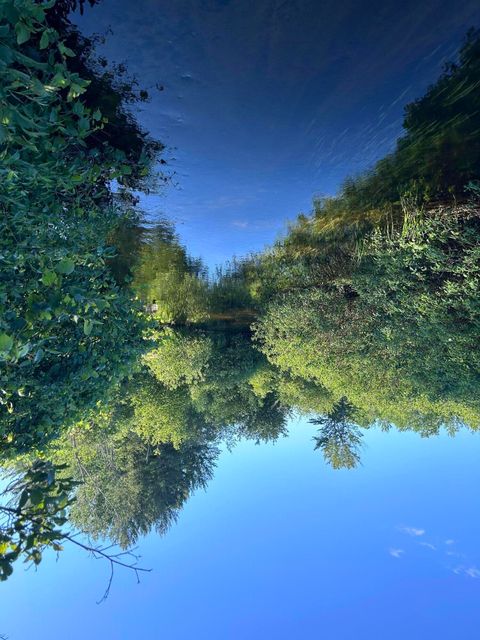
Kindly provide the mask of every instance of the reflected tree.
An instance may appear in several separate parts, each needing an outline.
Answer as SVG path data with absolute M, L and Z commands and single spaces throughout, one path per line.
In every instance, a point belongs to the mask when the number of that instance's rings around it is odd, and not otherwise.
M 479 381 L 480 285 L 480 207 L 478 198 L 468 203 L 431 202 L 454 194 L 464 201 L 466 181 L 479 180 L 479 32 L 471 31 L 455 65 L 450 65 L 424 98 L 406 107 L 405 132 L 393 152 L 367 174 L 346 182 L 338 197 L 317 200 L 312 217 L 303 216 L 272 249 L 242 262 L 234 261 L 210 277 L 201 261 L 191 258 L 168 221 L 146 226 L 136 206 L 138 188 L 148 189 L 151 165 L 163 148 L 136 123 L 129 106 L 148 97 L 120 64 L 111 68 L 94 54 L 95 39 L 84 38 L 68 20 L 68 11 L 96 1 L 73 0 L 45 3 L 30 0 L 0 1 L 0 35 L 7 92 L 0 131 L 2 145 L 0 175 L 0 443 L 5 460 L 21 472 L 16 506 L 0 505 L 0 579 L 10 576 L 13 562 L 22 556 L 37 565 L 45 548 L 58 549 L 68 536 L 60 528 L 68 518 L 94 539 L 109 538 L 125 549 L 153 529 L 163 534 L 177 517 L 188 496 L 211 479 L 220 440 L 274 441 L 286 432 L 286 419 L 293 411 L 316 416 L 315 446 L 334 469 L 353 469 L 359 464 L 363 437 L 360 427 L 375 422 L 435 435 L 445 424 L 454 432 L 461 424 L 480 425 Z M 102 549 L 82 546 L 106 558 Z M 40 450 L 45 461 L 34 464 Z

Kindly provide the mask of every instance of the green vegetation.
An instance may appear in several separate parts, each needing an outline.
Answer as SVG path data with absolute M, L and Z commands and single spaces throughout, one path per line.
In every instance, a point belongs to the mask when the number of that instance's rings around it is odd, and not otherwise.
M 82 481 L 70 512 L 70 519 L 73 525 L 86 532 L 95 540 L 107 538 L 126 549 L 135 543 L 139 536 L 147 534 L 153 528 L 159 533 L 165 533 L 175 520 L 184 503 L 195 489 L 206 486 L 207 481 L 211 478 L 218 450 L 206 437 L 188 441 L 177 448 L 167 441 L 153 448 L 136 435 L 131 433 L 105 440 L 101 435 L 101 430 L 90 433 L 78 440 L 74 449 L 75 459 L 73 465 Z
M 288 407 L 281 405 L 272 393 L 256 394 L 250 380 L 265 360 L 253 349 L 249 337 L 238 332 L 208 336 L 202 331 L 168 329 L 156 337 L 160 347 L 147 357 L 147 366 L 126 382 L 109 412 L 68 430 L 48 448 L 45 454 L 59 466 L 67 465 L 64 473 L 80 483 L 70 514 L 71 522 L 96 540 L 106 537 L 125 548 L 135 543 L 138 536 L 146 533 L 152 528 L 163 533 L 175 519 L 183 503 L 196 488 L 205 486 L 211 476 L 220 443 L 225 439 L 232 445 L 237 439 L 245 437 L 258 441 L 273 440 L 284 433 Z M 187 376 L 190 353 L 200 350 L 202 354 Z M 164 364 L 161 381 L 156 376 L 155 357 Z M 176 358 L 164 357 L 164 349 L 176 352 Z
M 131 189 L 142 187 L 149 175 L 151 162 L 162 147 L 148 138 L 129 114 L 125 104 L 135 99 L 135 83 L 124 77 L 120 84 L 113 71 L 100 72 L 93 56 L 93 42 L 82 38 L 66 18 L 69 2 L 23 0 L 0 1 L 0 213 L 0 443 L 3 459 L 13 459 L 20 454 L 34 457 L 65 430 L 105 410 L 125 378 L 131 375 L 148 345 L 143 336 L 146 325 L 132 294 L 114 274 L 115 238 L 124 226 L 140 224 Z M 49 538 L 42 523 L 49 524 L 54 514 L 53 501 L 67 490 L 68 480 L 63 480 L 45 500 L 31 502 L 35 520 L 25 520 L 22 498 L 12 517 L 17 518 L 14 536 L 0 557 L 4 565 L 4 576 L 10 572 L 11 561 L 23 554 L 37 562 Z M 25 483 L 37 483 L 37 476 L 25 471 Z M 58 544 L 58 531 L 51 538 L 51 544 Z M 23 530 L 29 542 L 22 542 Z
M 421 99 L 406 107 L 405 134 L 398 140 L 396 151 L 364 175 L 346 182 L 338 197 L 317 201 L 312 217 L 301 216 L 285 238 L 245 267 L 246 281 L 260 313 L 255 326 L 256 342 L 274 366 L 326 388 L 336 402 L 345 395 L 356 405 L 364 422 L 416 429 L 426 435 L 446 426 L 453 431 L 463 422 L 475 428 L 480 425 L 478 340 L 480 325 L 480 308 L 478 304 L 480 203 L 478 193 L 480 137 L 479 133 L 480 33 L 470 31 L 455 63 L 447 65 L 442 76 Z
M 142 338 L 143 322 L 129 292 L 116 284 L 108 264 L 115 252 L 111 237 L 125 221 L 139 218 L 130 204 L 129 189 L 136 184 L 135 175 L 147 176 L 151 153 L 130 158 L 123 150 L 103 140 L 104 128 L 112 125 L 97 105 L 107 96 L 116 95 L 118 103 L 113 118 L 121 114 L 121 95 L 105 78 L 96 93 L 88 92 L 91 83 L 70 68 L 75 55 L 58 31 L 48 25 L 47 12 L 55 9 L 55 2 L 37 3 L 30 0 L 10 2 L 5 0 L 0 4 L 2 77 L 1 96 L 1 134 L 0 224 L 1 274 L 0 278 L 1 440 L 3 453 L 27 451 L 43 446 L 64 429 L 108 401 L 111 393 L 125 376 L 129 375 L 145 346 Z M 120 194 L 114 195 L 110 189 L 111 180 L 117 180 Z M 124 125 L 121 117 L 114 125 Z M 134 124 L 129 120 L 130 134 Z M 146 137 L 140 130 L 137 137 Z
M 191 259 L 180 244 L 171 224 L 163 221 L 152 226 L 144 232 L 133 271 L 132 287 L 145 305 L 154 302 L 159 307 L 154 316 L 160 323 L 193 323 L 208 319 L 208 307 L 206 299 L 208 287 L 206 273 L 200 261 Z
M 0 507 L 0 578 L 9 577 L 15 559 L 39 562 L 47 546 L 59 550 L 62 540 L 74 541 L 63 527 L 67 520 L 97 541 L 106 538 L 126 549 L 151 530 L 165 533 L 192 492 L 207 485 L 222 443 L 232 446 L 242 437 L 265 443 L 285 435 L 288 416 L 304 414 L 319 428 L 313 443 L 333 468 L 354 468 L 360 461 L 363 430 L 373 425 L 411 429 L 427 437 L 446 427 L 452 434 L 461 427 L 480 428 L 479 380 L 480 286 L 480 143 L 479 138 L 480 34 L 470 31 L 455 64 L 451 64 L 423 98 L 406 107 L 405 131 L 394 152 L 364 175 L 347 181 L 337 197 L 316 201 L 311 217 L 302 216 L 270 250 L 209 274 L 201 261 L 190 257 L 168 222 L 145 223 L 136 207 L 135 190 L 152 186 L 152 164 L 163 147 L 139 128 L 127 105 L 147 97 L 121 66 L 110 66 L 94 56 L 94 40 L 82 37 L 67 18 L 76 1 L 0 0 L 0 139 L 1 145 L 0 190 L 0 442 L 3 466 L 16 476 L 9 488 L 13 503 Z M 122 562 L 97 548 L 84 547 L 114 564 Z
M 344 468 L 348 469 L 353 468 L 360 462 L 359 452 L 363 435 L 358 427 L 353 421 L 356 412 L 354 406 L 350 404 L 345 396 L 339 400 L 325 416 L 310 421 L 315 424 L 320 425 L 320 434 L 314 438 L 316 444 L 315 449 L 321 449 L 325 458 L 334 469 Z
M 67 522 L 67 508 L 71 503 L 71 493 L 75 483 L 70 479 L 59 479 L 55 476 L 59 469 L 48 462 L 37 461 L 19 478 L 14 479 L 7 488 L 7 492 L 17 497 L 16 505 L 0 505 L 0 581 L 6 580 L 13 571 L 13 563 L 20 558 L 35 565 L 41 562 L 43 549 L 52 547 L 56 551 L 62 550 L 61 543 L 66 537 L 61 527 Z
M 295 375 L 324 386 L 337 398 L 346 394 L 371 422 L 378 420 L 402 427 L 414 426 L 425 432 L 462 421 L 476 427 L 480 424 L 480 406 L 477 401 L 480 364 L 476 347 L 480 325 L 480 309 L 478 305 L 479 251 L 478 243 L 479 215 L 477 204 L 461 209 L 444 209 L 410 220 L 403 231 L 386 236 L 377 231 L 363 244 L 356 268 L 350 275 L 333 279 L 327 284 L 282 294 L 272 299 L 256 326 L 256 333 L 262 349 L 273 364 Z
M 223 268 L 219 268 L 212 278 L 200 259 L 192 259 L 181 245 L 172 225 L 164 220 L 152 225 L 141 234 L 137 249 L 135 262 L 132 266 L 132 288 L 146 307 L 157 305 L 153 314 L 156 321 L 162 324 L 183 325 L 202 324 L 209 325 L 232 321 L 247 326 L 253 317 L 252 299 L 246 284 L 243 269 L 244 265 L 235 261 Z
M 410 194 L 427 201 L 443 201 L 454 196 L 458 200 L 465 201 L 465 187 L 471 182 L 480 179 L 480 91 L 480 30 L 472 28 L 468 33 L 455 61 L 446 64 L 440 78 L 429 88 L 424 96 L 406 106 L 403 124 L 404 133 L 398 140 L 394 152 L 379 161 L 372 169 L 361 176 L 346 180 L 340 195 L 343 213 L 365 212 L 399 205 L 404 194 Z

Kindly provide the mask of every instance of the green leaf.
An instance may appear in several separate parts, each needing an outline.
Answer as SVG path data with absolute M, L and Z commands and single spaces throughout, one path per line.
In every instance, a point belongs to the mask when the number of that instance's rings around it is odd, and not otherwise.
M 81 101 L 76 101 L 78 102 L 75 102 L 72 108 L 72 112 L 76 115 L 80 116 L 83 115 L 84 111 L 84 106 Z
M 30 493 L 30 502 L 34 505 L 40 505 L 43 501 L 44 498 L 43 493 L 40 489 L 33 489 Z
M 88 319 L 87 318 L 84 322 L 83 330 L 85 335 L 89 336 L 92 330 L 93 326 L 93 325 L 92 321 Z
M 46 270 L 43 274 L 41 280 L 44 285 L 49 286 L 56 284 L 57 280 L 57 276 L 56 273 L 50 270 Z
M 86 87 L 80 85 L 76 83 L 72 82 L 67 98 L 69 100 L 73 100 L 71 99 L 76 98 L 86 91 Z
M 30 343 L 27 343 L 23 345 L 22 346 L 18 351 L 17 356 L 19 359 L 24 357 L 29 351 L 31 346 Z
M 9 352 L 11 349 L 13 345 L 13 341 L 12 337 L 4 333 L 5 334 L 0 334 L 0 352 Z
M 64 55 L 68 57 L 75 57 L 75 53 L 69 48 L 65 46 L 63 42 L 59 42 L 58 44 L 58 48 L 61 54 Z
M 75 264 L 72 259 L 67 258 L 65 258 L 59 262 L 56 267 L 56 271 L 61 274 L 67 275 L 71 274 L 74 270 L 75 266 Z
M 44 49 L 48 47 L 49 43 L 49 38 L 48 31 L 44 31 L 41 37 L 40 42 L 40 46 L 39 44 L 40 49 Z
M 31 32 L 26 25 L 20 22 L 18 22 L 15 27 L 15 29 L 17 36 L 17 44 L 19 45 L 23 44 L 29 40 Z

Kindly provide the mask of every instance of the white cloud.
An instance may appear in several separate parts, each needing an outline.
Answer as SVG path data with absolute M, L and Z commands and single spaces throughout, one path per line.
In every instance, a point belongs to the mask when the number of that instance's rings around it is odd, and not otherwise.
M 447 545 L 451 545 L 455 543 L 456 542 L 452 539 L 448 539 L 443 542 Z
M 391 548 L 390 547 L 389 552 L 391 556 L 396 558 L 400 558 L 403 553 L 405 553 L 405 551 L 403 549 Z
M 480 570 L 476 567 L 470 567 L 465 570 L 465 574 L 473 578 L 480 578 Z
M 433 550 L 437 550 L 436 549 L 435 545 L 432 544 L 427 542 L 420 542 L 419 544 L 422 546 L 429 548 Z
M 245 221 L 233 221 L 232 224 L 232 226 L 239 228 L 243 228 L 241 229 L 247 228 L 247 227 L 249 223 Z
M 472 566 L 466 567 L 462 565 L 461 565 L 452 570 L 454 573 L 458 575 L 463 575 L 476 579 L 480 578 L 480 571 L 476 566 Z
M 402 527 L 400 530 L 409 535 L 412 536 L 416 537 L 421 536 L 425 534 L 425 530 L 413 527 Z

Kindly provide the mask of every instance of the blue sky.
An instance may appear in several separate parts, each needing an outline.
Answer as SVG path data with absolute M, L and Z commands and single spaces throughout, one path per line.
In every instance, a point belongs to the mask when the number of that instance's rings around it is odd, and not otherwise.
M 110 60 L 125 61 L 144 87 L 151 89 L 152 101 L 139 112 L 141 123 L 169 146 L 166 155 L 175 180 L 163 194 L 150 196 L 143 204 L 151 215 L 163 213 L 175 221 L 181 236 L 193 255 L 201 255 L 210 265 L 260 249 L 285 229 L 285 221 L 310 210 L 313 194 L 333 194 L 346 176 L 362 170 L 390 150 L 401 129 L 403 105 L 421 94 L 438 75 L 445 60 L 453 56 L 468 27 L 480 24 L 480 6 L 477 0 L 403 0 L 371 0 L 365 3 L 354 0 L 179 0 L 170 2 L 155 0 L 104 0 L 78 20 L 85 32 L 112 30 L 103 51 Z M 154 90 L 157 82 L 164 86 L 164 92 Z
M 188 502 L 178 522 L 163 539 L 153 533 L 140 543 L 143 565 L 153 569 L 138 586 L 131 574 L 118 572 L 108 601 L 96 606 L 108 577 L 107 568 L 73 549 L 65 550 L 57 563 L 51 556 L 35 573 L 18 569 L 3 589 L 0 607 L 0 630 L 14 640 L 33 638 L 56 640 L 164 638 L 175 640 L 313 639 L 362 640 L 377 638 L 420 640 L 475 640 L 478 636 L 478 603 L 480 595 L 480 518 L 478 502 L 480 440 L 473 434 L 425 439 L 411 433 L 370 431 L 367 435 L 362 467 L 353 471 L 331 471 L 312 447 L 313 426 L 303 420 L 290 423 L 291 436 L 274 445 L 246 442 L 220 456 L 215 476 L 206 492 L 200 491 Z
M 312 446 L 313 427 L 303 420 L 291 423 L 291 436 L 273 445 L 244 443 L 222 454 L 207 492 L 199 491 L 187 503 L 178 522 L 163 539 L 154 534 L 139 542 L 143 565 L 153 569 L 138 586 L 129 572 L 118 572 L 108 601 L 96 606 L 108 578 L 108 568 L 75 549 L 65 549 L 57 563 L 51 554 L 35 573 L 18 568 L 1 590 L 0 631 L 13 640 L 56 640 L 164 638 L 175 640 L 313 639 L 468 640 L 478 638 L 478 604 L 480 596 L 480 518 L 478 502 L 480 440 L 473 434 L 425 439 L 410 433 L 370 431 L 360 469 L 332 472 Z M 290 0 L 177 0 L 168 3 L 155 0 L 105 0 L 80 21 L 86 32 L 113 29 L 104 50 L 109 58 L 126 63 L 148 89 L 159 82 L 165 86 L 139 114 L 142 123 L 169 146 L 166 155 L 175 177 L 172 187 L 143 201 L 150 215 L 162 213 L 173 219 L 191 254 L 202 256 L 211 265 L 262 247 L 284 229 L 286 220 L 309 209 L 313 193 L 333 194 L 345 176 L 366 167 L 389 150 L 400 130 L 403 105 L 420 94 L 438 74 L 443 60 L 452 56 L 468 26 L 480 23 L 479 2 L 373 0 L 369 4 L 355 0 Z

